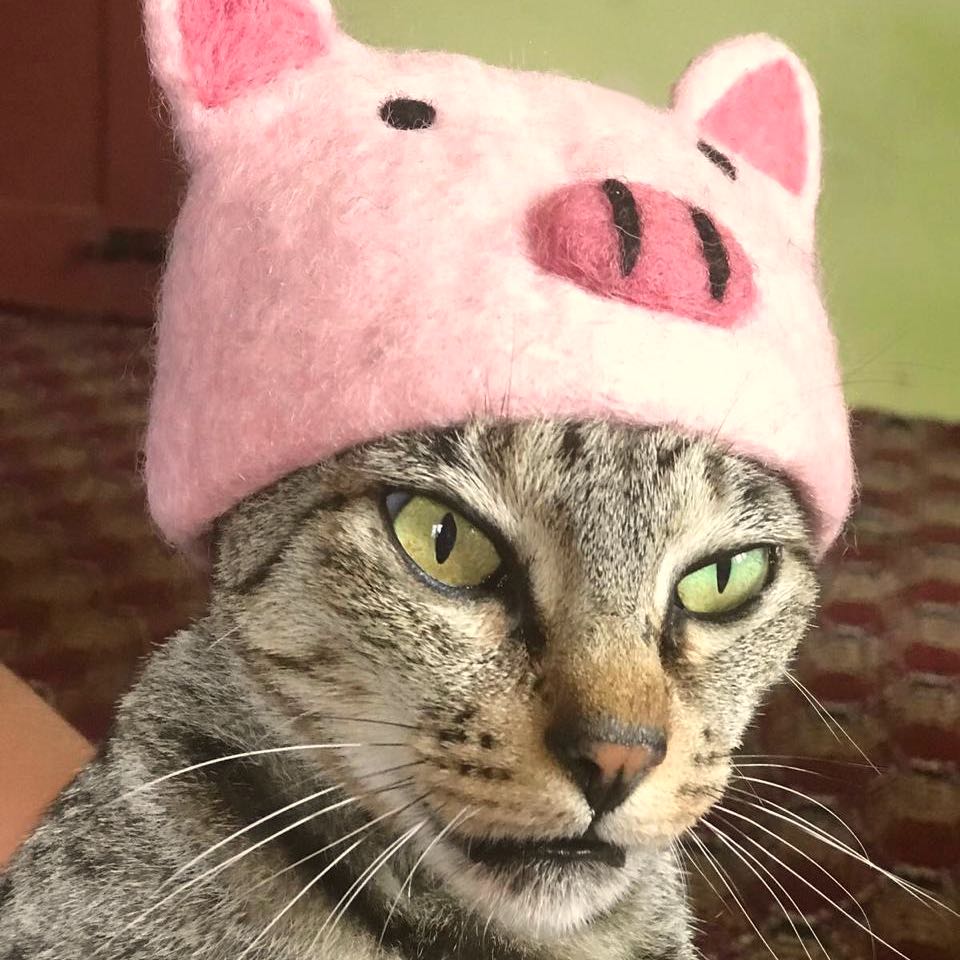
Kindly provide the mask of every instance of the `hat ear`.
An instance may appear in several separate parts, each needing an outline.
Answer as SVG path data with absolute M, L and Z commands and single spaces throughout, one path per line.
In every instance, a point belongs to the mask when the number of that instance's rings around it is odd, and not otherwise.
M 675 89 L 674 110 L 692 120 L 702 138 L 711 146 L 734 155 L 734 161 L 750 165 L 800 201 L 812 216 L 820 190 L 820 149 L 819 108 L 815 87 L 804 65 L 784 44 L 765 35 L 752 35 L 720 44 L 695 61 L 684 75 Z
M 286 71 L 301 68 L 327 52 L 337 32 L 329 0 L 143 0 L 147 42 L 153 68 L 176 112 L 181 115 L 196 110 L 214 110 L 266 85 Z

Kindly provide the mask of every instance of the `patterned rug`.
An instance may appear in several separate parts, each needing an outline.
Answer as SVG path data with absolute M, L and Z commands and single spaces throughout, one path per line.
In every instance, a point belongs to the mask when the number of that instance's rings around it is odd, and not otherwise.
M 752 960 L 773 954 L 783 960 L 892 958 L 904 954 L 912 960 L 956 960 L 960 955 L 960 922 L 917 901 L 929 895 L 960 909 L 960 427 L 861 412 L 854 426 L 863 500 L 843 543 L 827 563 L 825 598 L 818 628 L 806 642 L 795 668 L 796 685 L 784 684 L 768 702 L 737 765 L 740 777 L 690 849 L 689 872 L 707 956 L 719 960 Z M 149 373 L 149 330 L 94 321 L 0 316 L 0 660 L 20 674 L 93 741 L 107 732 L 114 702 L 133 680 L 140 659 L 203 607 L 205 588 L 191 569 L 161 543 L 146 518 L 138 461 Z M 908 892 L 863 866 L 857 836 L 872 859 L 920 892 Z M 890 945 L 871 947 L 863 926 Z

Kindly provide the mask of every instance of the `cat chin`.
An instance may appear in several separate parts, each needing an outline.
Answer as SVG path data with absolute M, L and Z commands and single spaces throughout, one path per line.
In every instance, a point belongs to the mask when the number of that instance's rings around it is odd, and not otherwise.
M 434 873 L 442 879 L 444 887 L 477 916 L 489 919 L 503 931 L 528 940 L 545 941 L 573 933 L 624 899 L 640 875 L 639 862 L 628 853 L 624 867 L 613 867 L 597 864 L 572 864 L 517 868 L 502 867 L 492 868 L 470 862 L 455 848 L 437 851 L 431 865 Z

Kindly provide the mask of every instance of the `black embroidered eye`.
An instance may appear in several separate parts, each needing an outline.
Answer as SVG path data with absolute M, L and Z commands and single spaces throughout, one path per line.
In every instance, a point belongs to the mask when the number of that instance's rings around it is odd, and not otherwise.
M 737 171 L 731 160 L 724 154 L 711 145 L 701 139 L 697 145 L 701 153 L 720 169 L 732 180 L 737 180 Z
M 396 98 L 387 101 L 381 106 L 380 113 L 381 119 L 389 126 L 402 130 L 417 130 L 429 128 L 436 120 L 436 109 L 430 104 L 423 101 L 405 98 Z

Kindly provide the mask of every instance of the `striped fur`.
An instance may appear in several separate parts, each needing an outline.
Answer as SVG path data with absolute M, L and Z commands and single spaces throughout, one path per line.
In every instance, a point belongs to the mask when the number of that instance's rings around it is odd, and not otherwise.
M 386 439 L 292 475 L 241 504 L 218 524 L 210 613 L 159 651 L 121 707 L 114 735 L 95 763 L 69 788 L 0 883 L 0 959 L 215 958 L 289 960 L 468 957 L 482 960 L 691 960 L 690 923 L 671 843 L 699 819 L 725 788 L 733 752 L 764 690 L 778 679 L 809 621 L 816 596 L 807 519 L 783 480 L 702 440 L 614 425 L 498 422 Z M 627 850 L 626 866 L 536 867 L 496 876 L 464 857 L 468 838 L 566 836 L 584 831 L 592 818 L 583 798 L 545 746 L 545 730 L 556 704 L 571 692 L 601 709 L 630 710 L 654 681 L 662 688 L 669 717 L 668 757 L 622 806 L 598 821 L 597 833 Z M 499 592 L 466 598 L 439 592 L 412 575 L 385 531 L 382 495 L 390 487 L 428 491 L 483 519 L 502 545 L 509 575 Z M 717 550 L 759 542 L 780 544 L 783 561 L 764 597 L 744 619 L 718 627 L 671 615 L 672 586 L 681 570 Z M 153 779 L 198 763 L 205 766 L 146 788 Z M 382 865 L 361 888 L 355 882 L 377 861 Z

